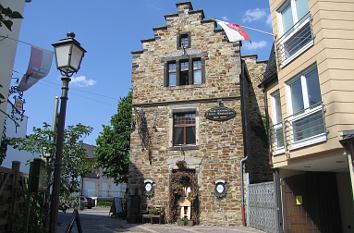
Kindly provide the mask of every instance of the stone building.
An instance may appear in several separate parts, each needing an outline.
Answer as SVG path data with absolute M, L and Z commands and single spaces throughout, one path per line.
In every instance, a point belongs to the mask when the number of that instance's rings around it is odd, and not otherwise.
M 257 88 L 265 68 L 265 62 L 257 62 L 255 56 L 241 57 L 240 50 L 241 42 L 233 43 L 229 42 L 223 30 L 217 29 L 214 21 L 205 19 L 203 10 L 193 10 L 191 2 L 176 3 L 177 13 L 165 15 L 166 26 L 153 28 L 155 38 L 142 40 L 142 50 L 132 52 L 133 127 L 131 135 L 131 152 L 128 185 L 129 190 L 128 213 L 128 221 L 139 221 L 141 211 L 147 205 L 161 205 L 165 207 L 165 220 L 172 223 L 184 214 L 195 223 L 223 225 L 240 225 L 242 221 L 241 209 L 240 170 L 240 161 L 246 156 L 245 151 L 253 153 L 248 155 L 247 166 L 251 182 L 259 182 L 271 179 L 266 150 L 267 139 L 262 119 L 264 112 L 264 103 L 259 104 L 257 100 L 262 101 L 262 94 Z M 186 208 L 180 203 L 190 203 L 190 208 Z

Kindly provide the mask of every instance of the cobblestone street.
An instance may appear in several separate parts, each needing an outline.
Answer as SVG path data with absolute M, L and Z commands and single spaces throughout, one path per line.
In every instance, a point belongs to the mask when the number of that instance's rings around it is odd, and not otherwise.
M 263 232 L 252 228 L 242 227 L 227 227 L 205 226 L 197 226 L 189 227 L 185 226 L 183 227 L 175 225 L 165 224 L 127 224 L 126 221 L 108 216 L 109 209 L 99 208 L 96 207 L 91 210 L 85 209 L 84 211 L 80 211 L 80 218 L 83 230 L 83 233 L 113 233 L 120 232 L 143 233 L 205 233 L 209 233 L 213 232 L 218 233 L 220 232 L 225 233 L 261 233 Z M 68 211 L 66 214 L 62 213 L 59 214 L 58 228 L 58 232 L 64 233 L 67 225 L 70 220 L 72 211 Z M 77 233 L 76 226 L 74 227 L 73 232 Z

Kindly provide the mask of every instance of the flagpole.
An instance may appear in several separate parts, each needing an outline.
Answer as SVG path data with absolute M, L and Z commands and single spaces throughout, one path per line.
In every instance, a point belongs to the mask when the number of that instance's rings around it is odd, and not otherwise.
M 242 25 L 240 25 L 241 27 L 251 30 L 262 33 L 273 36 L 275 35 L 272 33 L 257 29 L 249 27 Z
M 258 29 L 253 28 L 242 25 L 239 25 L 243 28 L 244 28 L 255 31 L 261 33 L 266 34 L 272 36 L 274 36 L 274 34 L 269 32 Z M 214 18 L 211 19 L 216 22 L 218 21 L 218 20 Z

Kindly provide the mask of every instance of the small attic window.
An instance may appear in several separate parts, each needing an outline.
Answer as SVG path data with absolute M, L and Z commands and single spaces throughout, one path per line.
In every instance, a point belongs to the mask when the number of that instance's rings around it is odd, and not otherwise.
M 189 48 L 191 47 L 190 33 L 181 33 L 183 34 L 179 34 L 178 39 L 178 49 Z

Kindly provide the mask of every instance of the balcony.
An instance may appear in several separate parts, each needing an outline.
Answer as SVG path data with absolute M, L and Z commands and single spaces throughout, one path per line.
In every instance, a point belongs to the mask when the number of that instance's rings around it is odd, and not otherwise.
M 309 107 L 300 112 L 290 116 L 284 119 L 284 122 L 274 125 L 270 128 L 271 142 L 272 154 L 276 155 L 288 152 L 292 150 L 322 142 L 327 140 L 323 108 L 321 103 Z
M 276 42 L 277 59 L 280 69 L 289 63 L 313 45 L 313 35 L 311 25 L 311 18 L 309 12 L 279 38 Z

